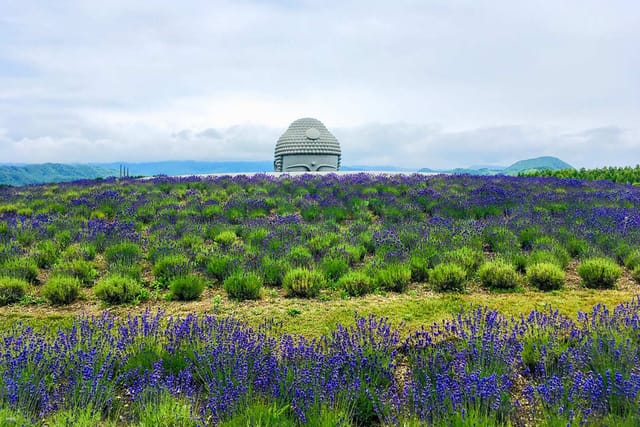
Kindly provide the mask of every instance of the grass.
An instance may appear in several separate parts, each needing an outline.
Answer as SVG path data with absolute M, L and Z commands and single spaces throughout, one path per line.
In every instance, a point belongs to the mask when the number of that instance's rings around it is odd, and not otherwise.
M 282 322 L 282 332 L 301 334 L 311 337 L 327 333 L 333 329 L 337 323 L 352 324 L 355 313 L 388 318 L 395 325 L 405 324 L 402 329 L 407 331 L 445 319 L 471 305 L 489 307 L 509 316 L 515 316 L 550 305 L 561 313 L 574 318 L 577 311 L 589 311 L 596 304 L 603 303 L 610 307 L 630 300 L 640 293 L 640 286 L 618 290 L 570 289 L 548 292 L 529 290 L 522 292 L 505 293 L 474 291 L 466 293 L 436 293 L 414 285 L 405 293 L 372 294 L 355 298 L 343 298 L 336 294 L 329 294 L 320 299 L 285 298 L 282 292 L 267 292 L 265 297 L 258 301 L 237 302 L 228 298 L 221 289 L 207 289 L 199 301 L 189 302 L 165 301 L 151 301 L 132 306 L 111 307 L 110 311 L 124 316 L 128 313 L 138 313 L 146 308 L 163 310 L 170 314 L 184 315 L 194 312 L 211 312 L 224 316 L 231 315 L 257 325 L 270 318 Z M 107 308 L 96 300 L 86 300 L 64 307 L 14 305 L 0 308 L 0 328 L 7 329 L 19 321 L 37 327 L 53 327 L 57 325 L 70 325 L 73 317 L 82 313 L 97 314 Z

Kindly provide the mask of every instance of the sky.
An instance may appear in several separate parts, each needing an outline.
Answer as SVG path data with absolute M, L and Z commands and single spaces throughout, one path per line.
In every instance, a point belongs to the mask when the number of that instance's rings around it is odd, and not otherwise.
M 411 168 L 445 168 L 478 165 L 508 165 L 517 160 L 548 155 L 557 156 L 576 167 L 631 166 L 640 163 L 640 6 L 639 0 L 405 0 L 182 0 L 133 1 L 129 0 L 0 0 L 0 163 L 156 161 L 161 160 L 272 160 L 275 143 L 291 122 L 302 117 L 316 117 L 341 141 L 343 165 L 389 165 Z

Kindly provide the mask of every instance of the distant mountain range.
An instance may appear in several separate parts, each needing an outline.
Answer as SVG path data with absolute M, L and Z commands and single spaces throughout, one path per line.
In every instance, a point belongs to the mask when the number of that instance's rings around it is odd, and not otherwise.
M 419 172 L 447 173 L 452 174 L 485 175 L 496 175 L 500 174 L 513 176 L 531 171 L 548 170 L 575 169 L 572 166 L 556 157 L 546 156 L 517 161 L 509 166 L 492 166 L 478 165 L 467 168 L 443 169 L 436 169 L 424 168 L 419 170 Z
M 104 177 L 117 175 L 118 171 L 107 167 L 94 165 L 45 163 L 46 164 L 10 165 L 0 165 L 0 185 L 9 185 L 16 186 L 45 183 L 71 181 L 85 179 L 94 179 Z
M 146 176 L 165 175 L 172 176 L 223 173 L 260 172 L 273 171 L 273 161 L 227 161 L 223 162 L 207 161 L 159 161 L 161 162 L 120 163 L 98 164 L 93 165 L 115 170 L 115 176 L 118 176 L 121 166 L 128 168 L 129 176 Z
M 208 174 L 219 173 L 239 173 L 246 172 L 250 173 L 263 172 L 273 172 L 273 161 L 238 161 L 234 162 L 230 161 L 223 162 L 201 161 L 162 161 L 163 162 L 127 163 L 95 164 L 98 166 L 114 169 L 119 172 L 121 166 L 128 168 L 130 176 L 143 176 L 166 175 L 172 176 Z M 415 169 L 400 168 L 392 166 L 353 166 L 345 165 L 340 168 L 344 171 L 415 171 Z
M 0 184 L 16 186 L 44 183 L 63 182 L 84 179 L 93 179 L 120 175 L 122 169 L 128 170 L 129 176 L 143 176 L 166 175 L 171 176 L 222 173 L 269 172 L 273 170 L 273 161 L 249 161 L 227 162 L 199 161 L 164 161 L 162 162 L 70 164 L 47 163 L 43 164 L 0 164 Z M 555 157 L 539 157 L 539 158 L 523 160 L 507 167 L 487 165 L 478 165 L 468 168 L 446 169 L 420 169 L 420 172 L 485 175 L 494 175 L 498 174 L 515 175 L 528 170 L 551 169 L 573 169 L 570 165 Z M 372 171 L 411 172 L 416 170 L 391 166 L 354 166 L 344 165 L 340 170 L 347 171 Z

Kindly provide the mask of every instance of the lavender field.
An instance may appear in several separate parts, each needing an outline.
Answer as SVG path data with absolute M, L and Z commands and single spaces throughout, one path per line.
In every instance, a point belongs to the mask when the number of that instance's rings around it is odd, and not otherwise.
M 329 333 L 289 334 L 265 312 L 263 323 L 218 314 L 215 300 L 197 313 L 173 316 L 152 307 L 202 300 L 213 291 L 238 305 L 259 304 L 268 295 L 285 305 L 305 299 L 319 305 L 400 295 L 426 302 L 438 295 L 453 295 L 463 299 L 476 295 L 522 295 L 522 301 L 536 295 L 569 296 L 568 289 L 587 289 L 608 301 L 617 290 L 640 295 L 640 187 L 609 182 L 541 177 L 490 177 L 362 174 L 279 176 L 258 175 L 108 180 L 0 189 L 0 298 L 2 322 L 0 424 L 5 425 L 304 425 L 348 426 L 387 425 L 637 425 L 640 421 L 639 329 L 640 299 L 630 297 L 615 307 L 598 304 L 590 311 L 564 315 L 550 307 L 513 316 L 473 304 L 415 329 L 363 312 L 341 326 L 335 322 Z M 48 324 L 15 315 L 32 309 L 71 312 L 74 321 Z M 82 315 L 84 305 L 95 304 L 120 314 Z

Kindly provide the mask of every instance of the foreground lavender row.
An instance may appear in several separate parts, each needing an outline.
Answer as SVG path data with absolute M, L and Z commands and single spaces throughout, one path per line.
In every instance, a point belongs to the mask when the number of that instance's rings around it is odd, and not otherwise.
M 472 308 L 448 321 L 415 331 L 405 338 L 384 319 L 357 317 L 352 327 L 339 326 L 329 335 L 313 340 L 278 333 L 277 325 L 266 323 L 255 330 L 236 319 L 191 315 L 184 318 L 165 317 L 160 313 L 118 319 L 106 313 L 98 318 L 78 318 L 71 327 L 41 333 L 19 324 L 3 334 L 0 355 L 1 382 L 0 397 L 4 409 L 36 420 L 64 410 L 92 412 L 95 420 L 137 423 L 136 414 L 167 396 L 189 404 L 189 417 L 179 425 L 231 425 L 258 402 L 291 422 L 315 425 L 322 413 L 340 414 L 331 421 L 346 425 L 415 425 L 428 424 L 482 425 L 597 424 L 636 425 L 639 420 L 640 376 L 639 367 L 640 297 L 611 311 L 598 304 L 591 313 L 580 313 L 572 320 L 550 310 L 510 319 L 483 308 Z

